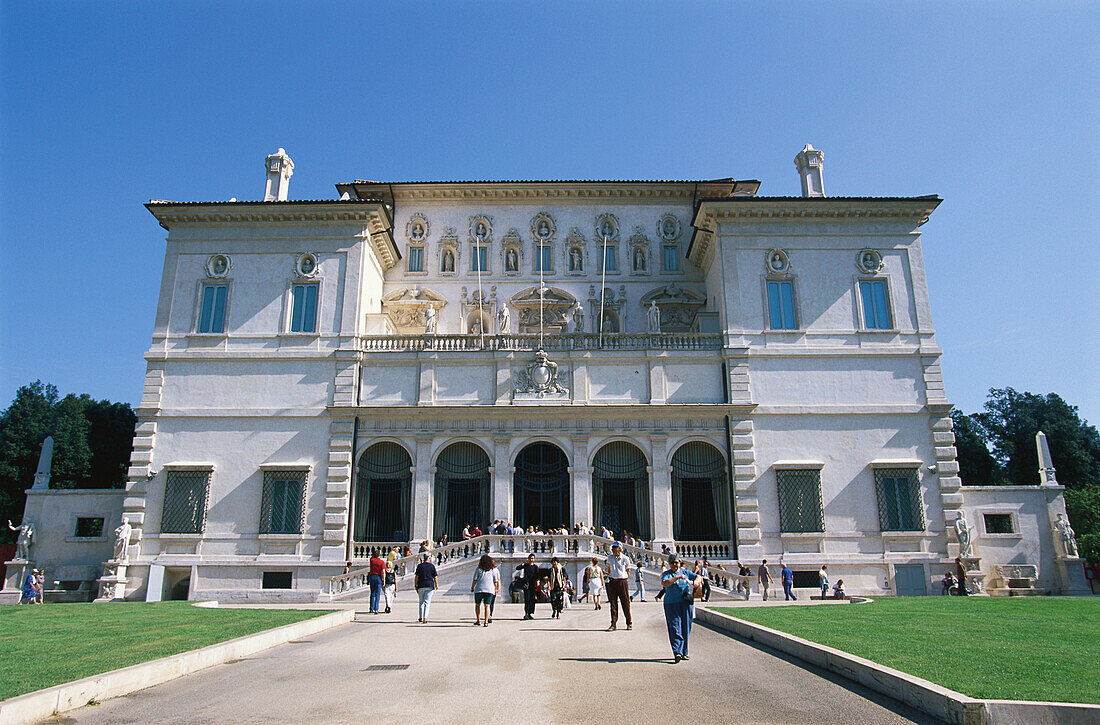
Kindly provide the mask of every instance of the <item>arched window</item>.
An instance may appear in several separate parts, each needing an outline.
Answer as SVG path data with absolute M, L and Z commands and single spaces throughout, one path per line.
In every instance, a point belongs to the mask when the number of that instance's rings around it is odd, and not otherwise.
M 409 454 L 400 445 L 390 442 L 383 442 L 372 445 L 364 452 L 359 461 L 355 492 L 353 539 L 359 542 L 391 542 L 408 541 L 410 534 L 411 473 L 412 463 Z
M 529 444 L 517 455 L 513 480 L 514 518 L 516 523 L 524 528 L 534 525 L 544 531 L 563 526 L 570 528 L 570 497 L 569 463 L 565 453 L 553 444 L 540 442 Z
M 490 479 L 490 461 L 485 451 L 474 443 L 458 442 L 447 446 L 440 454 L 436 462 L 434 497 L 434 518 L 433 535 L 438 539 L 445 533 L 451 541 L 460 540 L 462 528 L 467 524 L 488 525 Z
M 706 442 L 688 442 L 676 450 L 672 462 L 673 537 L 678 541 L 706 541 L 729 540 L 731 536 L 731 503 L 725 461 L 716 447 Z
M 613 442 L 605 445 L 597 453 L 593 463 L 592 483 L 593 493 L 593 519 L 595 527 L 605 526 L 617 536 L 624 530 L 645 540 L 651 539 L 651 526 L 649 508 L 650 491 L 647 458 L 639 448 L 628 442 Z

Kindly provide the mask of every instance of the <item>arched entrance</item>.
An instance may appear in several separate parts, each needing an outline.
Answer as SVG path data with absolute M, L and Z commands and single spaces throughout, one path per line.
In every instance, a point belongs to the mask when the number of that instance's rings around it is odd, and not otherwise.
M 594 511 L 593 520 L 596 527 L 605 526 L 618 536 L 623 530 L 648 541 L 652 537 L 649 507 L 650 492 L 647 457 L 638 447 L 630 443 L 618 441 L 606 444 L 597 453 L 593 462 L 592 485 Z
M 381 442 L 371 446 L 364 452 L 359 461 L 355 492 L 355 506 L 353 528 L 353 540 L 361 542 L 391 542 L 408 541 L 410 534 L 410 515 L 412 468 L 411 458 L 405 449 L 393 442 Z
M 729 540 L 731 536 L 731 508 L 725 461 L 716 447 L 708 443 L 696 441 L 687 443 L 677 449 L 673 457 L 671 473 L 674 538 L 678 541 L 704 541 Z
M 542 531 L 563 526 L 570 528 L 570 499 L 569 462 L 564 452 L 554 444 L 540 442 L 528 445 L 517 455 L 513 480 L 514 515 L 515 523 L 525 528 L 532 525 L 538 526 Z
M 467 524 L 486 525 L 489 508 L 490 474 L 490 461 L 485 451 L 474 443 L 458 442 L 447 446 L 439 455 L 436 461 L 433 534 L 438 539 L 445 533 L 450 541 L 460 540 L 462 528 Z

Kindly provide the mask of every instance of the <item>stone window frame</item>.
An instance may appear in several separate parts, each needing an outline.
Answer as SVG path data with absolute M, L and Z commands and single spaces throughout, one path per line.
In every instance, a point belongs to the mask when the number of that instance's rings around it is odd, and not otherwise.
M 922 535 L 928 532 L 928 517 L 925 510 L 925 505 L 921 481 L 921 465 L 912 463 L 883 461 L 881 462 L 872 462 L 871 467 L 881 533 L 888 535 L 894 534 L 907 535 Z M 892 473 L 891 477 L 898 477 L 898 472 L 905 472 L 912 487 L 910 494 L 912 499 L 909 503 L 919 520 L 915 528 L 901 528 L 901 520 L 898 527 L 889 527 L 888 510 L 885 506 L 882 479 L 888 476 L 887 471 Z
M 263 539 L 300 539 L 304 537 L 306 532 L 306 523 L 307 503 L 309 491 L 309 479 L 313 468 L 308 464 L 261 464 L 261 478 L 260 507 L 258 525 L 258 536 Z M 269 476 L 273 477 L 279 474 L 291 474 L 298 474 L 300 487 L 300 494 L 298 524 L 298 532 L 278 532 L 264 531 L 270 527 L 270 520 L 266 528 L 264 524 L 264 509 L 269 487 Z
M 406 246 L 406 265 L 405 274 L 408 276 L 427 276 L 428 245 L 426 241 L 409 241 Z M 421 269 L 417 271 L 411 269 L 410 265 L 411 259 L 411 250 L 416 249 L 421 250 Z
M 587 275 L 589 268 L 589 262 L 587 250 L 587 243 L 583 235 L 579 229 L 573 229 L 566 238 L 563 245 L 563 254 L 562 258 L 563 262 L 562 271 L 563 275 L 578 277 Z M 570 253 L 575 248 L 580 251 L 581 266 L 581 270 L 574 270 L 570 269 Z
M 163 468 L 165 475 L 165 482 L 162 492 L 160 519 L 158 526 L 158 534 L 160 538 L 198 539 L 204 536 L 208 513 L 211 503 L 211 492 L 215 468 L 213 464 L 200 463 L 198 464 L 166 464 Z M 202 473 L 206 474 L 204 497 L 199 523 L 198 531 L 172 532 L 164 530 L 164 516 L 168 503 L 168 493 L 173 474 L 187 474 L 190 473 Z
M 458 276 L 458 271 L 460 267 L 462 246 L 458 238 L 456 231 L 453 227 L 447 227 L 443 236 L 439 241 L 436 259 L 436 268 L 438 276 L 443 277 L 454 277 Z M 454 265 L 452 271 L 444 271 L 443 266 L 443 260 L 447 250 L 452 251 L 454 258 Z
M 485 249 L 485 269 L 480 270 L 480 274 L 483 276 L 492 274 L 492 241 L 487 241 L 482 243 L 472 242 L 469 243 L 470 251 L 467 273 L 471 276 L 476 277 L 479 273 L 475 266 L 475 261 L 477 258 L 477 251 L 480 247 Z
M 1008 509 L 989 507 L 976 509 L 974 513 L 978 520 L 979 534 L 983 538 L 1006 539 L 1024 539 L 1019 522 L 1018 510 L 1014 509 Z M 1008 533 L 992 533 L 987 530 L 985 515 L 1005 515 L 1009 516 L 1012 524 L 1012 532 Z
M 289 280 L 286 285 L 284 309 L 284 324 L 280 334 L 286 336 L 317 337 L 320 333 L 321 312 L 323 308 L 324 294 L 324 279 L 319 274 L 318 276 L 303 280 L 297 278 Z M 312 331 L 292 331 L 294 306 L 294 288 L 298 286 L 311 286 L 317 287 L 317 292 Z
M 546 258 L 550 265 L 550 268 L 541 270 L 541 274 L 553 276 L 557 273 L 555 262 L 555 247 L 556 241 L 552 238 L 545 240 L 535 240 L 533 244 L 532 269 L 533 274 L 540 274 L 539 264 L 540 264 L 541 252 L 544 248 L 549 250 Z
M 682 247 L 679 240 L 671 240 L 662 239 L 659 241 L 660 253 L 660 260 L 661 274 L 671 276 L 683 276 L 685 273 L 685 267 L 686 257 L 681 256 Z M 677 260 L 677 269 L 669 269 L 666 264 L 665 253 L 665 249 L 673 249 Z
M 779 520 L 779 531 L 781 536 L 785 537 L 814 536 L 823 536 L 827 530 L 824 511 L 823 486 L 821 473 L 824 467 L 824 462 L 810 461 L 799 461 L 795 462 L 777 462 L 772 466 L 775 472 L 776 480 L 776 492 L 777 512 Z M 817 501 L 819 508 L 819 521 L 820 529 L 805 531 L 787 531 L 784 527 L 782 496 L 783 483 L 780 479 L 784 473 L 806 473 L 811 472 L 816 474 L 816 483 Z
M 765 274 L 761 280 L 761 290 L 764 314 L 764 324 L 763 329 L 765 333 L 796 333 L 804 331 L 801 324 L 801 317 L 799 305 L 799 300 L 797 276 L 789 272 L 781 274 Z M 791 283 L 792 306 L 794 318 L 794 328 L 776 328 L 772 326 L 771 309 L 771 302 L 769 294 L 769 285 L 773 282 L 787 282 Z
M 893 290 L 888 277 L 884 275 L 860 275 L 855 279 L 854 288 L 857 328 L 860 332 L 881 333 L 899 333 L 895 311 L 896 305 L 893 296 Z M 868 325 L 865 316 L 862 291 L 862 285 L 862 283 L 881 282 L 885 288 L 884 294 L 887 314 L 889 318 L 889 323 L 887 327 L 872 327 Z
M 524 275 L 524 265 L 525 251 L 522 239 L 517 230 L 513 229 L 509 230 L 501 240 L 500 261 L 500 275 L 507 277 L 518 277 Z M 517 265 L 514 271 L 507 269 L 506 262 L 506 258 L 507 252 L 511 249 L 515 249 L 517 257 Z
M 71 534 L 65 538 L 66 543 L 75 542 L 100 542 L 107 541 L 110 533 L 107 524 L 108 515 L 99 512 L 73 512 L 70 517 L 70 527 Z M 100 519 L 104 522 L 99 536 L 90 537 L 77 535 L 77 527 L 80 519 Z
M 194 308 L 193 318 L 190 335 L 195 336 L 219 338 L 228 336 L 228 323 L 230 316 L 233 292 L 232 287 L 232 278 L 223 275 L 223 277 L 211 278 L 199 280 L 197 284 L 197 291 Z M 226 297 L 223 311 L 221 332 L 199 332 L 203 309 L 203 301 L 208 287 L 226 287 Z

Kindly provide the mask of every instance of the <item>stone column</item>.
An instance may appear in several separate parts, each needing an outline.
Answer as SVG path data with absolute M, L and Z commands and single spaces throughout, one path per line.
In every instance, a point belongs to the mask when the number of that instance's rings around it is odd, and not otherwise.
M 573 519 L 569 524 L 582 523 L 594 525 L 592 518 L 591 471 L 588 461 L 588 449 L 589 441 L 587 435 L 576 435 L 571 437 L 572 445 L 572 465 L 570 469 Z
M 509 457 L 510 436 L 494 436 L 494 467 L 492 479 L 491 504 L 491 519 L 509 521 L 513 520 L 511 512 L 513 507 L 511 482 L 513 473 L 513 469 Z
M 669 543 L 673 541 L 671 475 L 671 468 L 667 462 L 667 436 L 658 434 L 649 435 L 651 467 L 650 465 L 652 535 L 656 547 L 661 543 Z
M 433 440 L 432 436 L 416 436 L 415 441 L 416 445 L 415 452 L 414 471 L 412 485 L 412 542 L 418 542 L 432 538 L 432 488 L 431 445 Z

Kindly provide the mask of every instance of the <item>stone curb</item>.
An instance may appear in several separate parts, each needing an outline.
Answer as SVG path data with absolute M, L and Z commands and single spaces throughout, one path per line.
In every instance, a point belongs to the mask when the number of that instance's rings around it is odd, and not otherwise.
M 1059 725 L 1100 724 L 1100 705 L 1044 702 L 976 699 L 933 683 L 839 650 L 705 608 L 696 607 L 696 620 L 720 630 L 726 631 L 794 656 L 808 663 L 841 675 L 870 689 L 898 700 L 925 713 L 954 725 Z
M 7 725 L 20 725 L 39 722 L 55 714 L 82 707 L 90 703 L 121 696 L 189 674 L 205 668 L 248 656 L 288 641 L 320 632 L 353 621 L 356 611 L 349 609 L 327 614 L 193 650 L 89 677 L 8 699 L 0 702 L 0 723 Z

